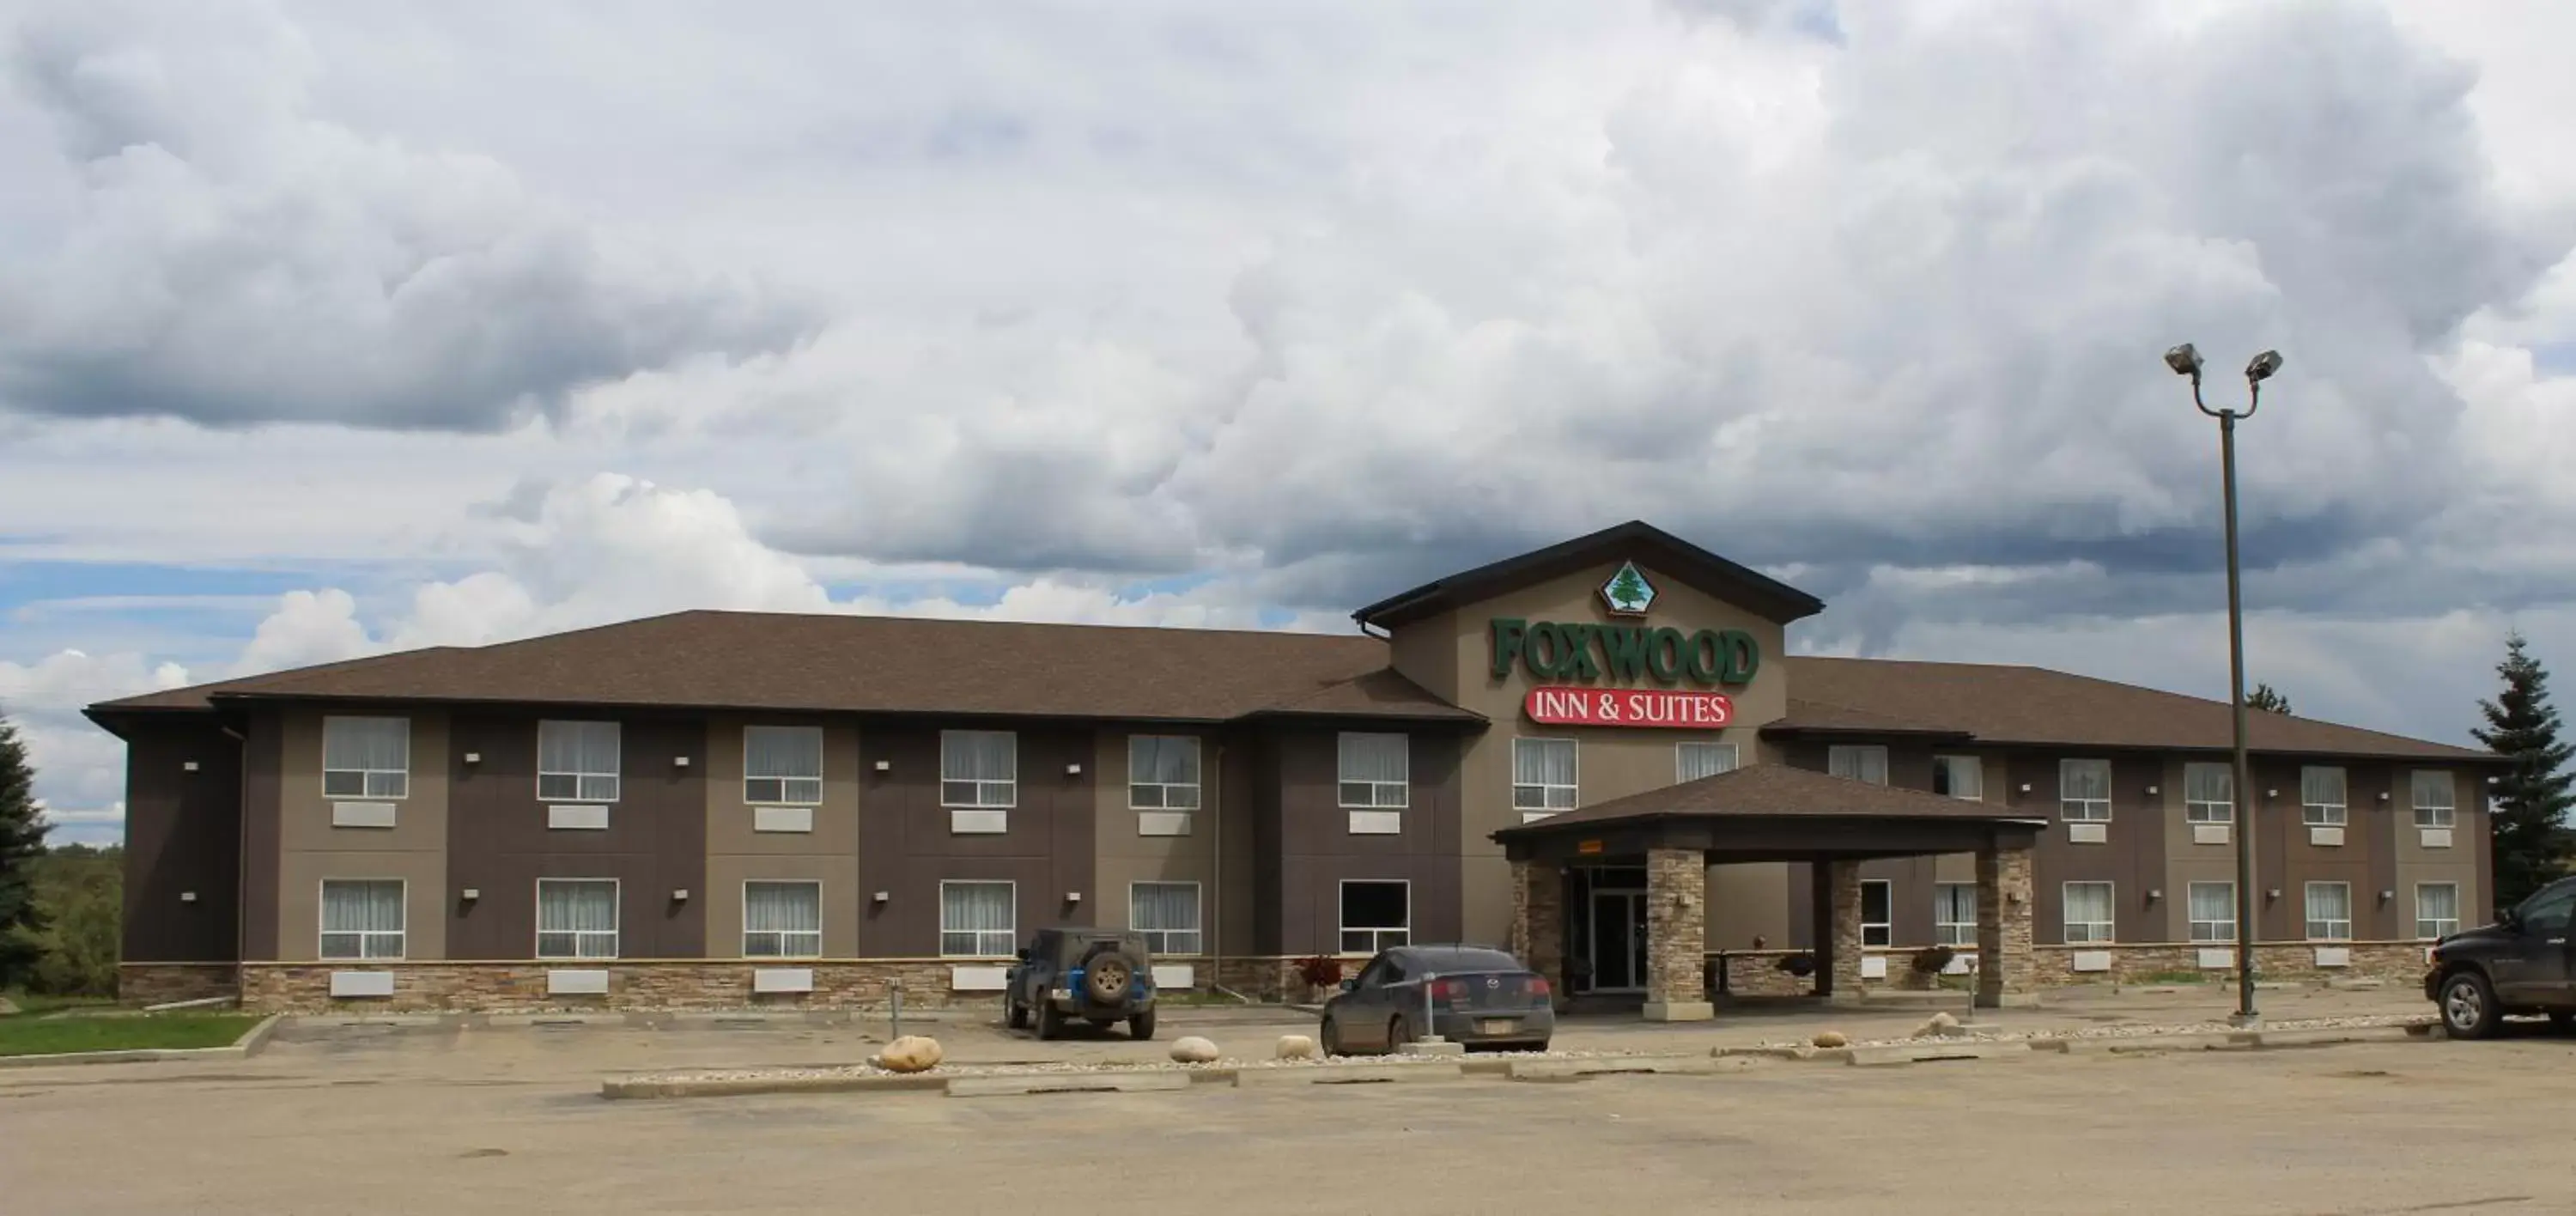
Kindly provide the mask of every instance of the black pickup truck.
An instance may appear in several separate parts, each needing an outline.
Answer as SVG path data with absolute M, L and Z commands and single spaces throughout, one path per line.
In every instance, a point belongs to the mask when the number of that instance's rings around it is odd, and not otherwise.
M 2490 1036 L 2505 1015 L 2545 1014 L 2562 1032 L 2576 1021 L 2576 945 L 2571 945 L 2571 919 L 2576 919 L 2576 877 L 2560 879 L 2530 896 L 2514 909 L 2498 912 L 2496 923 L 2443 937 L 2433 948 L 2424 984 L 2425 995 L 2436 1004 L 2446 1031 L 2454 1037 L 2471 1038 Z

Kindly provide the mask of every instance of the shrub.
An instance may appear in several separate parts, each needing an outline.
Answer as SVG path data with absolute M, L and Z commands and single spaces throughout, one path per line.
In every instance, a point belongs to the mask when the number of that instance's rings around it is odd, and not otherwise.
M 1911 959 L 1911 969 L 1919 975 L 1939 975 L 1957 958 L 1957 949 L 1948 945 L 1935 945 L 1916 952 Z
M 1339 959 L 1330 956 L 1314 955 L 1297 961 L 1295 965 L 1297 973 L 1302 981 L 1313 987 L 1328 987 L 1339 983 L 1342 977 L 1342 965 Z

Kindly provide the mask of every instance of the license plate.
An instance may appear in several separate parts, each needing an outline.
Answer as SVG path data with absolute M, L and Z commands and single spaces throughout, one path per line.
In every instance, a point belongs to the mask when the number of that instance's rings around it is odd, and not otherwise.
M 1479 1021 L 1479 1029 L 1480 1033 L 1491 1035 L 1509 1033 L 1515 1028 L 1515 1022 L 1509 1019 L 1487 1019 Z

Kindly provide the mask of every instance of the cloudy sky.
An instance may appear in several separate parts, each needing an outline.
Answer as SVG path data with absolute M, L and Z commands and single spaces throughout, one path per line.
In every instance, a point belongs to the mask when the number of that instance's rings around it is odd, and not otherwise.
M 2036 663 L 2222 697 L 2225 678 L 2215 434 L 2158 354 L 2198 341 L 2228 402 L 2253 351 L 2289 358 L 2241 445 L 2253 670 L 2312 715 L 2461 741 L 2507 629 L 2576 664 L 2576 149 L 2559 128 L 2576 106 L 2576 8 L 2557 0 L 2137 4 L 1822 0 L 1168 4 L 220 3 L 0 2 L 0 702 L 30 736 L 62 838 L 115 835 L 122 752 L 75 711 L 96 698 L 405 646 L 481 642 L 699 605 L 1341 630 L 1350 607 L 1436 574 L 1635 517 L 1796 581 L 1833 605 L 1792 635 L 1804 651 Z

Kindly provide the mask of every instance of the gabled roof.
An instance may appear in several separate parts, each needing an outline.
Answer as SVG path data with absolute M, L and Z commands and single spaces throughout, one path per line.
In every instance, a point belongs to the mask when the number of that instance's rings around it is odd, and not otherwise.
M 1946 822 L 2022 822 L 2028 817 L 1997 814 L 1995 805 L 1860 781 L 1780 764 L 1754 764 L 1716 775 L 1614 799 L 1493 832 L 1497 841 L 1553 834 L 1571 829 L 1633 824 L 1659 819 L 1702 817 L 1837 817 L 1875 819 L 1928 819 Z
M 2234 746 L 2231 708 L 2223 702 L 2027 666 L 1792 656 L 1786 660 L 1791 700 L 1787 717 L 1764 727 L 1764 734 L 1948 734 L 1986 744 L 2226 751 Z M 2464 762 L 2497 762 L 2493 753 L 2293 716 L 2256 712 L 2248 714 L 2249 747 L 2255 753 L 2388 757 Z
M 1825 605 L 1817 598 L 1640 521 L 1632 521 L 1581 537 L 1439 579 L 1359 609 L 1352 616 L 1363 625 L 1390 628 L 1618 559 L 1639 560 L 1662 572 L 1774 622 L 1785 623 L 1819 613 Z

